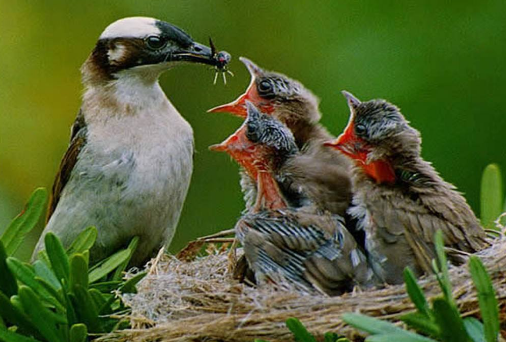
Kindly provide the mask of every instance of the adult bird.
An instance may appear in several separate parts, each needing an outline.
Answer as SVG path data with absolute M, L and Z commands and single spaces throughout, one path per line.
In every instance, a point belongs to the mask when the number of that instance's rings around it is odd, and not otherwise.
M 198 63 L 223 67 L 214 50 L 196 42 L 180 28 L 166 22 L 146 17 L 131 17 L 118 20 L 104 30 L 90 55 L 81 68 L 84 93 L 81 108 L 72 127 L 70 144 L 63 158 L 54 183 L 48 213 L 48 221 L 32 258 L 44 247 L 44 235 L 50 232 L 56 234 L 66 248 L 82 230 L 89 226 L 96 226 L 98 231 L 97 241 L 90 251 L 90 263 L 96 262 L 125 246 L 135 236 L 139 237 L 139 243 L 130 265 L 140 266 L 163 246 L 169 244 L 174 234 L 189 186 L 193 165 L 193 129 L 167 98 L 157 81 L 161 73 L 181 62 Z M 220 52 L 221 57 L 230 56 Z
M 442 230 L 450 261 L 457 264 L 462 262 L 462 254 L 475 252 L 489 246 L 484 230 L 464 198 L 452 184 L 445 182 L 431 165 L 421 157 L 421 135 L 416 129 L 412 128 L 396 106 L 384 100 L 374 100 L 362 102 L 351 94 L 344 91 L 350 110 L 349 122 L 343 133 L 335 140 L 325 144 L 341 151 L 354 161 L 353 178 L 354 196 L 350 214 L 358 220 L 358 227 L 366 232 L 365 247 L 377 273 L 388 283 L 396 284 L 403 282 L 403 270 L 407 265 L 418 275 L 432 272 L 431 260 L 436 257 L 432 239 L 437 230 Z
M 289 197 L 293 198 L 302 193 L 320 208 L 341 215 L 345 214 L 351 200 L 350 162 L 338 152 L 326 149 L 322 146 L 322 142 L 327 141 L 333 137 L 328 132 L 319 122 L 321 115 L 318 107 L 319 101 L 316 96 L 299 82 L 280 73 L 264 70 L 245 57 L 239 58 L 246 66 L 251 76 L 251 82 L 244 94 L 240 96 L 233 102 L 210 109 L 209 112 L 229 112 L 240 117 L 245 118 L 247 114 L 246 101 L 250 101 L 264 113 L 274 117 L 286 125 L 292 132 L 296 143 L 301 152 L 284 165 L 287 172 L 291 174 L 291 182 L 282 184 L 282 191 Z M 256 198 L 254 181 L 243 172 L 241 182 L 247 207 L 250 207 Z
M 212 150 L 227 152 L 242 166 L 247 174 L 255 181 L 257 188 L 257 197 L 254 207 L 242 216 L 235 227 L 236 235 L 244 247 L 244 254 L 253 272 L 258 283 L 272 282 L 284 284 L 311 292 L 315 291 L 329 295 L 338 295 L 351 290 L 356 285 L 370 285 L 374 279 L 365 257 L 358 247 L 354 239 L 344 226 L 342 217 L 328 213 L 323 214 L 315 211 L 313 207 L 291 208 L 280 190 L 278 184 L 279 174 L 285 162 L 299 153 L 293 135 L 283 124 L 273 117 L 261 113 L 248 101 L 248 117 L 244 124 L 232 135 L 221 144 L 211 146 Z

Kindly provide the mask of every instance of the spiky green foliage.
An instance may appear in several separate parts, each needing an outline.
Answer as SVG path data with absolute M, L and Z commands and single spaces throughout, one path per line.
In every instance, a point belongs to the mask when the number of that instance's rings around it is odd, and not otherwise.
M 314 335 L 310 333 L 300 321 L 296 318 L 288 318 L 285 323 L 293 335 L 296 342 L 318 342 Z M 348 339 L 335 333 L 331 332 L 324 333 L 324 342 L 350 342 Z M 265 340 L 255 339 L 255 342 L 266 342 Z
M 351 313 L 343 315 L 343 320 L 352 326 L 371 335 L 365 340 L 369 342 L 394 341 L 433 342 L 437 341 L 452 342 L 496 342 L 499 334 L 499 319 L 498 304 L 491 280 L 480 259 L 476 256 L 471 256 L 469 260 L 469 269 L 478 294 L 478 299 L 483 323 L 472 317 L 462 318 L 452 295 L 452 290 L 444 248 L 442 232 L 438 231 L 435 236 L 435 241 L 437 260 L 432 263 L 443 295 L 433 299 L 430 306 L 412 271 L 407 267 L 404 273 L 404 277 L 407 292 L 417 311 L 405 315 L 400 318 L 410 328 L 414 329 L 417 333 L 402 329 L 391 323 L 363 315 Z
M 503 191 L 502 178 L 499 166 L 496 164 L 490 164 L 485 169 L 482 176 L 481 187 L 481 222 L 483 226 L 489 229 L 497 229 L 497 228 L 494 222 L 502 213 L 506 208 L 504 208 L 504 196 Z
M 25 263 L 12 256 L 26 234 L 35 226 L 44 210 L 47 194 L 44 189 L 37 189 L 30 199 L 23 213 L 16 217 L 4 234 L 0 238 L 0 312 L 0 341 L 9 342 L 87 342 L 92 335 L 111 331 L 128 325 L 126 321 L 118 319 L 117 315 L 128 311 L 115 293 L 134 293 L 136 284 L 144 277 L 145 273 L 140 273 L 128 280 L 122 279 L 125 269 L 139 241 L 135 237 L 127 248 L 112 255 L 90 269 L 89 264 L 89 250 L 95 242 L 97 235 L 96 228 L 90 227 L 82 232 L 66 251 L 59 239 L 52 233 L 45 234 L 45 251 L 39 254 L 39 259 L 32 264 Z

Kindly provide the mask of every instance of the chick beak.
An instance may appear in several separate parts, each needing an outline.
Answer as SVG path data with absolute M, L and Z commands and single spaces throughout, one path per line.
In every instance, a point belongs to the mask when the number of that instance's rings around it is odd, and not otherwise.
M 225 140 L 222 143 L 216 144 L 209 146 L 209 150 L 217 152 L 225 152 L 230 153 L 233 149 L 234 144 L 236 144 L 239 139 L 234 132 L 234 134 L 230 136 Z
M 351 157 L 355 157 L 357 153 L 356 146 L 360 139 L 355 135 L 353 122 L 350 122 L 343 133 L 336 139 L 332 141 L 326 142 L 325 141 L 324 146 L 328 146 L 338 150 L 347 155 Z
M 243 124 L 240 128 L 220 144 L 211 145 L 209 148 L 211 151 L 226 152 L 241 165 L 252 178 L 256 180 L 258 171 L 254 165 L 255 161 L 255 157 L 256 145 L 247 138 L 246 133 L 246 126 Z
M 245 132 L 246 134 L 246 126 L 243 124 L 240 128 L 221 143 L 220 144 L 216 144 L 209 146 L 209 150 L 214 151 L 222 152 L 226 152 L 230 154 L 235 158 L 234 155 L 240 152 L 244 153 L 249 147 L 253 145 L 247 138 Z
M 348 124 L 344 131 L 338 138 L 333 141 L 325 142 L 323 146 L 328 146 L 336 149 L 340 151 L 346 155 L 354 159 L 363 159 L 367 154 L 364 150 L 365 142 L 361 139 L 355 134 L 354 119 L 354 112 L 357 106 L 362 102 L 349 92 L 343 90 L 342 93 L 345 98 L 350 109 L 350 116 Z
M 246 101 L 249 101 L 256 105 L 261 107 L 263 100 L 258 93 L 256 86 L 256 79 L 264 74 L 264 71 L 250 60 L 244 57 L 239 57 L 240 61 L 244 63 L 250 73 L 251 79 L 250 83 L 248 87 L 245 92 L 241 95 L 234 101 L 227 104 L 221 105 L 208 110 L 209 113 L 220 113 L 227 112 L 245 119 L 247 116 Z
M 221 105 L 208 110 L 207 112 L 212 113 L 221 113 L 226 112 L 238 116 L 242 118 L 246 118 L 247 114 L 245 105 L 245 101 L 249 99 L 248 95 L 249 87 L 248 91 L 242 95 L 234 101 L 227 104 Z

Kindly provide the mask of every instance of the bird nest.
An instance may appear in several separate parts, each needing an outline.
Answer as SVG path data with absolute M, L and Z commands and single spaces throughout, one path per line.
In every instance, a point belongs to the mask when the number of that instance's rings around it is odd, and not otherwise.
M 129 318 L 132 328 L 100 337 L 100 341 L 241 341 L 252 341 L 256 338 L 272 341 L 291 341 L 293 337 L 284 324 L 286 318 L 293 317 L 299 318 L 311 333 L 318 337 L 330 331 L 345 335 L 352 340 L 363 340 L 361 333 L 343 323 L 341 317 L 343 313 L 356 312 L 396 322 L 400 316 L 415 310 L 406 293 L 404 285 L 388 286 L 382 289 L 362 291 L 358 289 L 338 297 L 329 297 L 295 291 L 287 286 L 265 286 L 257 288 L 240 283 L 233 278 L 231 271 L 236 256 L 222 246 L 209 245 L 206 256 L 196 257 L 189 261 L 183 261 L 173 256 L 160 255 L 151 262 L 149 274 L 139 285 L 137 294 L 123 297 L 132 310 Z M 499 301 L 503 335 L 506 329 L 506 239 L 502 238 L 490 248 L 479 253 L 492 279 Z M 454 297 L 463 316 L 479 316 L 477 296 L 467 266 L 450 268 Z M 428 298 L 442 295 L 434 276 L 419 279 L 420 284 Z M 198 241 L 183 252 L 185 260 L 202 244 Z

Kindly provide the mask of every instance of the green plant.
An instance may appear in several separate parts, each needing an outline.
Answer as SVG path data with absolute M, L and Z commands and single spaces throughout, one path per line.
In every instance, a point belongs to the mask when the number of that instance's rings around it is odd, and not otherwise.
M 95 242 L 97 235 L 97 228 L 89 227 L 80 234 L 66 251 L 59 240 L 53 233 L 46 234 L 44 242 L 46 251 L 39 253 L 39 259 L 32 264 L 25 263 L 12 256 L 24 237 L 35 225 L 44 211 L 47 195 L 44 189 L 37 189 L 31 197 L 24 211 L 14 219 L 0 239 L 0 316 L 0 340 L 7 342 L 35 342 L 39 341 L 58 342 L 79 342 L 88 341 L 93 335 L 107 332 L 128 326 L 127 322 L 117 317 L 128 311 L 116 293 L 135 293 L 135 285 L 146 275 L 141 272 L 128 280 L 123 280 L 123 273 L 138 243 L 138 238 L 134 238 L 126 249 L 118 252 L 89 269 L 89 251 Z
M 495 221 L 506 209 L 504 206 L 504 198 L 500 168 L 497 164 L 490 164 L 485 169 L 482 176 L 481 187 L 481 222 L 483 226 L 489 229 L 498 229 L 495 225 Z
M 454 342 L 496 342 L 499 334 L 499 319 L 498 304 L 491 280 L 479 257 L 471 256 L 469 260 L 469 267 L 473 282 L 478 294 L 479 305 L 483 323 L 472 317 L 462 318 L 452 295 L 452 290 L 444 248 L 442 232 L 438 231 L 435 236 L 435 243 L 437 255 L 437 261 L 433 260 L 433 267 L 443 295 L 432 300 L 432 306 L 430 306 L 422 290 L 417 283 L 413 273 L 408 267 L 405 271 L 404 278 L 408 295 L 416 307 L 416 311 L 402 316 L 401 320 L 418 333 L 405 330 L 391 323 L 360 314 L 350 313 L 343 315 L 343 320 L 352 326 L 370 334 L 366 341 L 371 342 L 395 341 L 416 342 L 432 342 L 437 341 Z
M 288 328 L 292 333 L 296 342 L 317 342 L 316 338 L 313 336 L 297 318 L 288 318 L 285 322 Z M 324 342 L 351 342 L 346 338 L 338 335 L 338 334 L 330 332 L 324 333 Z M 255 342 L 266 342 L 265 340 L 255 339 Z

